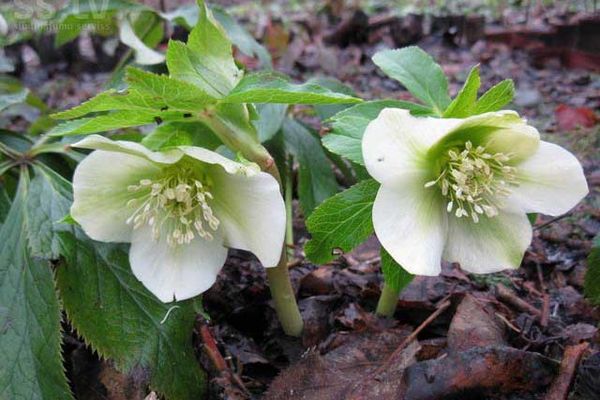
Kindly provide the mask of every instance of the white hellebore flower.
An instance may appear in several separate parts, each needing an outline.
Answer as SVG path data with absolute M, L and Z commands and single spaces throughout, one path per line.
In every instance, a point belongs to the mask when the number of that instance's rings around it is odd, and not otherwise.
M 72 216 L 92 239 L 107 242 L 131 242 L 129 258 L 133 273 L 151 292 L 164 302 L 187 299 L 206 291 L 214 282 L 226 259 L 228 247 L 252 251 L 266 268 L 276 266 L 281 255 L 285 228 L 285 208 L 278 184 L 272 176 L 260 171 L 255 164 L 246 165 L 235 162 L 203 148 L 182 146 L 161 152 L 153 152 L 138 143 L 112 140 L 93 134 L 73 146 L 95 150 L 76 167 L 73 179 L 74 202 L 71 209 Z
M 532 229 L 525 213 L 537 212 L 555 216 L 570 211 L 589 191 L 580 163 L 572 154 L 559 146 L 540 140 L 538 131 L 512 111 L 493 112 L 462 119 L 417 118 L 400 109 L 385 109 L 367 127 L 361 144 L 366 167 L 371 176 L 381 184 L 373 208 L 374 229 L 382 245 L 395 260 L 412 274 L 436 276 L 441 272 L 441 259 L 460 263 L 464 270 L 475 273 L 489 273 L 508 268 L 518 268 L 532 237 Z

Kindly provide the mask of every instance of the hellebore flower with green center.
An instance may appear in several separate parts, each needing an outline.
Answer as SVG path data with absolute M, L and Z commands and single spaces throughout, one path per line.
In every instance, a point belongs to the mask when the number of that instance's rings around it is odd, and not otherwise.
M 214 282 L 226 259 L 228 247 L 252 251 L 266 268 L 276 266 L 281 255 L 285 228 L 285 208 L 278 184 L 273 177 L 259 170 L 257 166 L 237 163 L 211 151 L 199 147 L 182 146 L 161 152 L 154 152 L 137 143 L 111 140 L 94 134 L 73 146 L 95 150 L 77 166 L 73 179 L 74 202 L 71 209 L 72 216 L 92 239 L 107 242 L 131 242 L 129 257 L 133 273 L 151 292 L 164 302 L 187 299 L 207 290 Z
M 580 163 L 572 154 L 559 146 L 540 140 L 538 131 L 512 111 L 493 112 L 462 119 L 417 118 L 400 109 L 385 109 L 367 127 L 361 144 L 366 167 L 371 176 L 381 184 L 373 208 L 374 229 L 382 245 L 394 259 L 410 273 L 422 275 L 436 275 L 440 273 L 442 259 L 460 263 L 464 270 L 475 273 L 489 273 L 508 268 L 518 268 L 532 237 L 532 229 L 525 213 L 537 212 L 555 216 L 570 211 L 589 191 Z

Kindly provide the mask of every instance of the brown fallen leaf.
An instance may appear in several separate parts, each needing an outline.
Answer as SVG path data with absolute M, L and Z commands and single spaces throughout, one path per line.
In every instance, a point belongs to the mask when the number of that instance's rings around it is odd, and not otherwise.
M 402 398 L 405 389 L 403 384 L 402 375 L 405 368 L 414 362 L 419 346 L 417 342 L 413 342 L 406 347 L 382 374 L 373 374 L 387 360 L 394 349 L 408 337 L 408 331 L 404 329 L 392 329 L 381 332 L 366 331 L 344 335 L 345 342 L 323 356 L 315 351 L 308 352 L 302 359 L 285 370 L 274 380 L 263 400 L 326 400 L 391 399 Z
M 460 303 L 453 318 L 448 331 L 448 346 L 450 351 L 457 352 L 467 350 L 474 347 L 481 347 L 491 345 L 501 345 L 505 344 L 504 333 L 504 326 L 494 314 L 494 310 L 489 305 L 477 300 L 474 296 L 467 294 Z
M 600 120 L 592 109 L 585 107 L 571 107 L 564 104 L 559 104 L 555 110 L 555 115 L 560 131 L 570 131 L 580 127 L 585 128 L 593 127 Z
M 519 350 L 504 346 L 486 346 L 472 349 L 432 360 L 420 362 L 408 367 L 405 372 L 404 377 L 407 387 L 405 400 L 435 400 L 448 398 L 459 393 L 479 393 L 492 391 L 506 393 L 519 390 L 526 391 L 538 390 L 548 385 L 552 380 L 558 368 L 558 363 L 536 353 Z

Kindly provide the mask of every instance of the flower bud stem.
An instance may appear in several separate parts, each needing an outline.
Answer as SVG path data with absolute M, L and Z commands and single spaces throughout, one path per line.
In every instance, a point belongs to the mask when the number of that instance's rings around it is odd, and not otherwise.
M 378 315 L 390 318 L 394 315 L 397 305 L 399 295 L 399 291 L 397 291 L 388 285 L 384 283 L 380 297 L 377 305 L 376 312 Z
M 279 171 L 273 159 L 266 149 L 256 140 L 252 132 L 246 132 L 237 125 L 229 123 L 227 119 L 214 113 L 205 113 L 202 119 L 231 150 L 241 153 L 246 159 L 259 165 L 261 169 L 274 177 L 282 189 L 283 187 Z M 276 312 L 283 329 L 287 335 L 298 337 L 302 334 L 303 326 L 302 318 L 296 301 L 295 294 L 290 281 L 288 266 L 287 247 L 284 243 L 280 260 L 276 267 L 266 268 L 269 285 Z

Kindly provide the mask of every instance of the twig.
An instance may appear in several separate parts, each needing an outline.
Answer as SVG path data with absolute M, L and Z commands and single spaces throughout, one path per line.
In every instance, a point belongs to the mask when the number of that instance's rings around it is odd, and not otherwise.
M 546 395 L 545 400 L 566 400 L 568 396 L 569 390 L 577 367 L 583 355 L 589 346 L 589 343 L 585 342 L 583 343 L 566 347 L 561 364 L 559 375 L 555 380 Z
M 302 264 L 304 260 L 301 258 L 296 258 L 298 259 L 293 259 L 293 260 L 287 263 L 288 268 L 290 269 L 298 266 Z
M 509 327 L 513 330 L 518 333 L 519 333 L 523 332 L 513 324 L 505 317 L 501 314 L 497 312 L 494 314 L 499 318 Z
M 546 286 L 543 279 L 543 274 L 541 268 L 539 264 L 537 264 L 537 269 L 538 279 L 540 284 L 540 288 L 542 292 L 542 298 L 543 302 L 542 307 L 540 319 L 540 324 L 543 328 L 547 327 L 549 319 L 550 301 Z
M 414 340 L 415 340 L 419 333 L 424 329 L 432 322 L 452 304 L 449 300 L 444 300 L 433 313 L 410 334 L 394 351 L 391 355 L 382 366 L 375 371 L 372 375 L 377 375 L 389 369 L 390 364 L 394 361 L 405 348 Z
M 200 328 L 200 333 L 206 352 L 208 356 L 211 360 L 216 369 L 220 372 L 222 372 L 227 369 L 227 365 L 219 350 L 218 350 L 216 342 L 213 337 L 207 325 L 202 325 Z
M 571 213 L 567 213 L 557 217 L 553 218 L 550 220 L 538 226 L 533 227 L 534 232 L 535 231 L 540 230 L 554 223 L 571 215 Z
M 250 398 L 251 394 L 245 386 L 239 375 L 233 372 L 233 368 L 228 367 L 227 363 L 218 349 L 216 342 L 211 333 L 207 325 L 202 325 L 200 328 L 200 335 L 204 344 L 204 347 L 208 356 L 217 370 L 218 370 L 221 375 L 234 381 L 237 386 Z
M 521 310 L 533 315 L 538 318 L 541 318 L 541 311 L 536 308 L 522 299 L 516 296 L 514 292 L 501 284 L 496 284 L 496 294 L 499 299 L 504 301 Z

